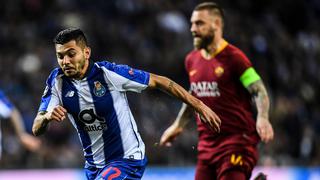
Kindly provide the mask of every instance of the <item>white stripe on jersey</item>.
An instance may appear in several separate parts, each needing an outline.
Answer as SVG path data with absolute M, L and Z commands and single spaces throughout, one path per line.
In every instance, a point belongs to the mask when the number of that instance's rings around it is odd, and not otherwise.
M 123 148 L 125 150 L 124 154 L 124 158 L 126 158 L 143 159 L 145 154 L 145 146 L 138 132 L 136 122 L 135 124 L 134 118 L 130 110 L 126 95 L 127 94 L 115 91 L 112 91 L 111 93 L 114 103 L 114 108 L 116 112 L 118 118 L 121 134 L 121 136 Z

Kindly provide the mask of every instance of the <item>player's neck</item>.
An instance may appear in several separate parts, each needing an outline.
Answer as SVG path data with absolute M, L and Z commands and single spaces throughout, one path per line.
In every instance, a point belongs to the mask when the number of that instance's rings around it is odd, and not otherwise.
M 201 54 L 203 58 L 207 60 L 211 60 L 213 58 L 223 50 L 228 43 L 222 38 L 220 38 L 218 39 L 208 46 L 207 48 L 201 49 Z
M 91 62 L 92 61 L 88 60 L 85 62 L 85 64 L 81 72 L 81 75 L 77 78 L 74 79 L 76 80 L 80 80 L 87 76 L 91 68 Z

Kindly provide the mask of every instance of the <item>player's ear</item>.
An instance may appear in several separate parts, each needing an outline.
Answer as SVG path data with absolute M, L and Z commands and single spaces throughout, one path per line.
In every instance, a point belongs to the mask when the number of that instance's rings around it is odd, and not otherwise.
M 84 48 L 84 55 L 86 59 L 89 59 L 91 54 L 91 48 L 87 46 L 87 47 Z
M 215 26 L 219 28 L 223 27 L 222 26 L 222 19 L 217 17 L 214 19 Z

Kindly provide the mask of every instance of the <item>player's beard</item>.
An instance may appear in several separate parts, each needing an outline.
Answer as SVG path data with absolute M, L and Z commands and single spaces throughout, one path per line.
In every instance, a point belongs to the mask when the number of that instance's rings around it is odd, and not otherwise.
M 68 74 L 65 70 L 64 73 L 67 77 L 76 79 L 80 78 L 82 74 L 81 73 L 85 65 L 85 61 L 86 61 L 84 57 L 83 56 L 82 60 L 80 60 L 76 65 L 75 63 L 75 67 L 71 69 L 73 70 L 73 71 L 69 73 Z
M 204 36 L 198 35 L 194 35 L 193 43 L 195 48 L 196 49 L 198 50 L 203 49 L 207 49 L 208 47 L 213 41 L 215 37 L 214 31 L 212 28 L 207 35 L 202 35 Z

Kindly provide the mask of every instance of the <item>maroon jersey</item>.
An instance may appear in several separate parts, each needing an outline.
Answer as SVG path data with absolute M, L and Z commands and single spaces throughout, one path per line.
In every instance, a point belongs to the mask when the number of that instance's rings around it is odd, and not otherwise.
M 190 87 L 192 94 L 201 100 L 219 116 L 222 122 L 221 127 L 221 133 L 214 133 L 208 126 L 200 121 L 199 117 L 197 117 L 197 121 L 199 136 L 198 152 L 199 159 L 209 159 L 214 157 L 218 157 L 220 153 L 233 150 L 229 145 L 241 146 L 244 145 L 256 145 L 259 139 L 256 129 L 255 120 L 253 116 L 251 101 L 251 97 L 249 93 L 240 81 L 240 77 L 252 64 L 242 51 L 224 41 L 224 45 L 221 47 L 216 56 L 209 60 L 203 58 L 199 50 L 194 50 L 187 55 L 185 62 L 186 69 L 189 75 Z

